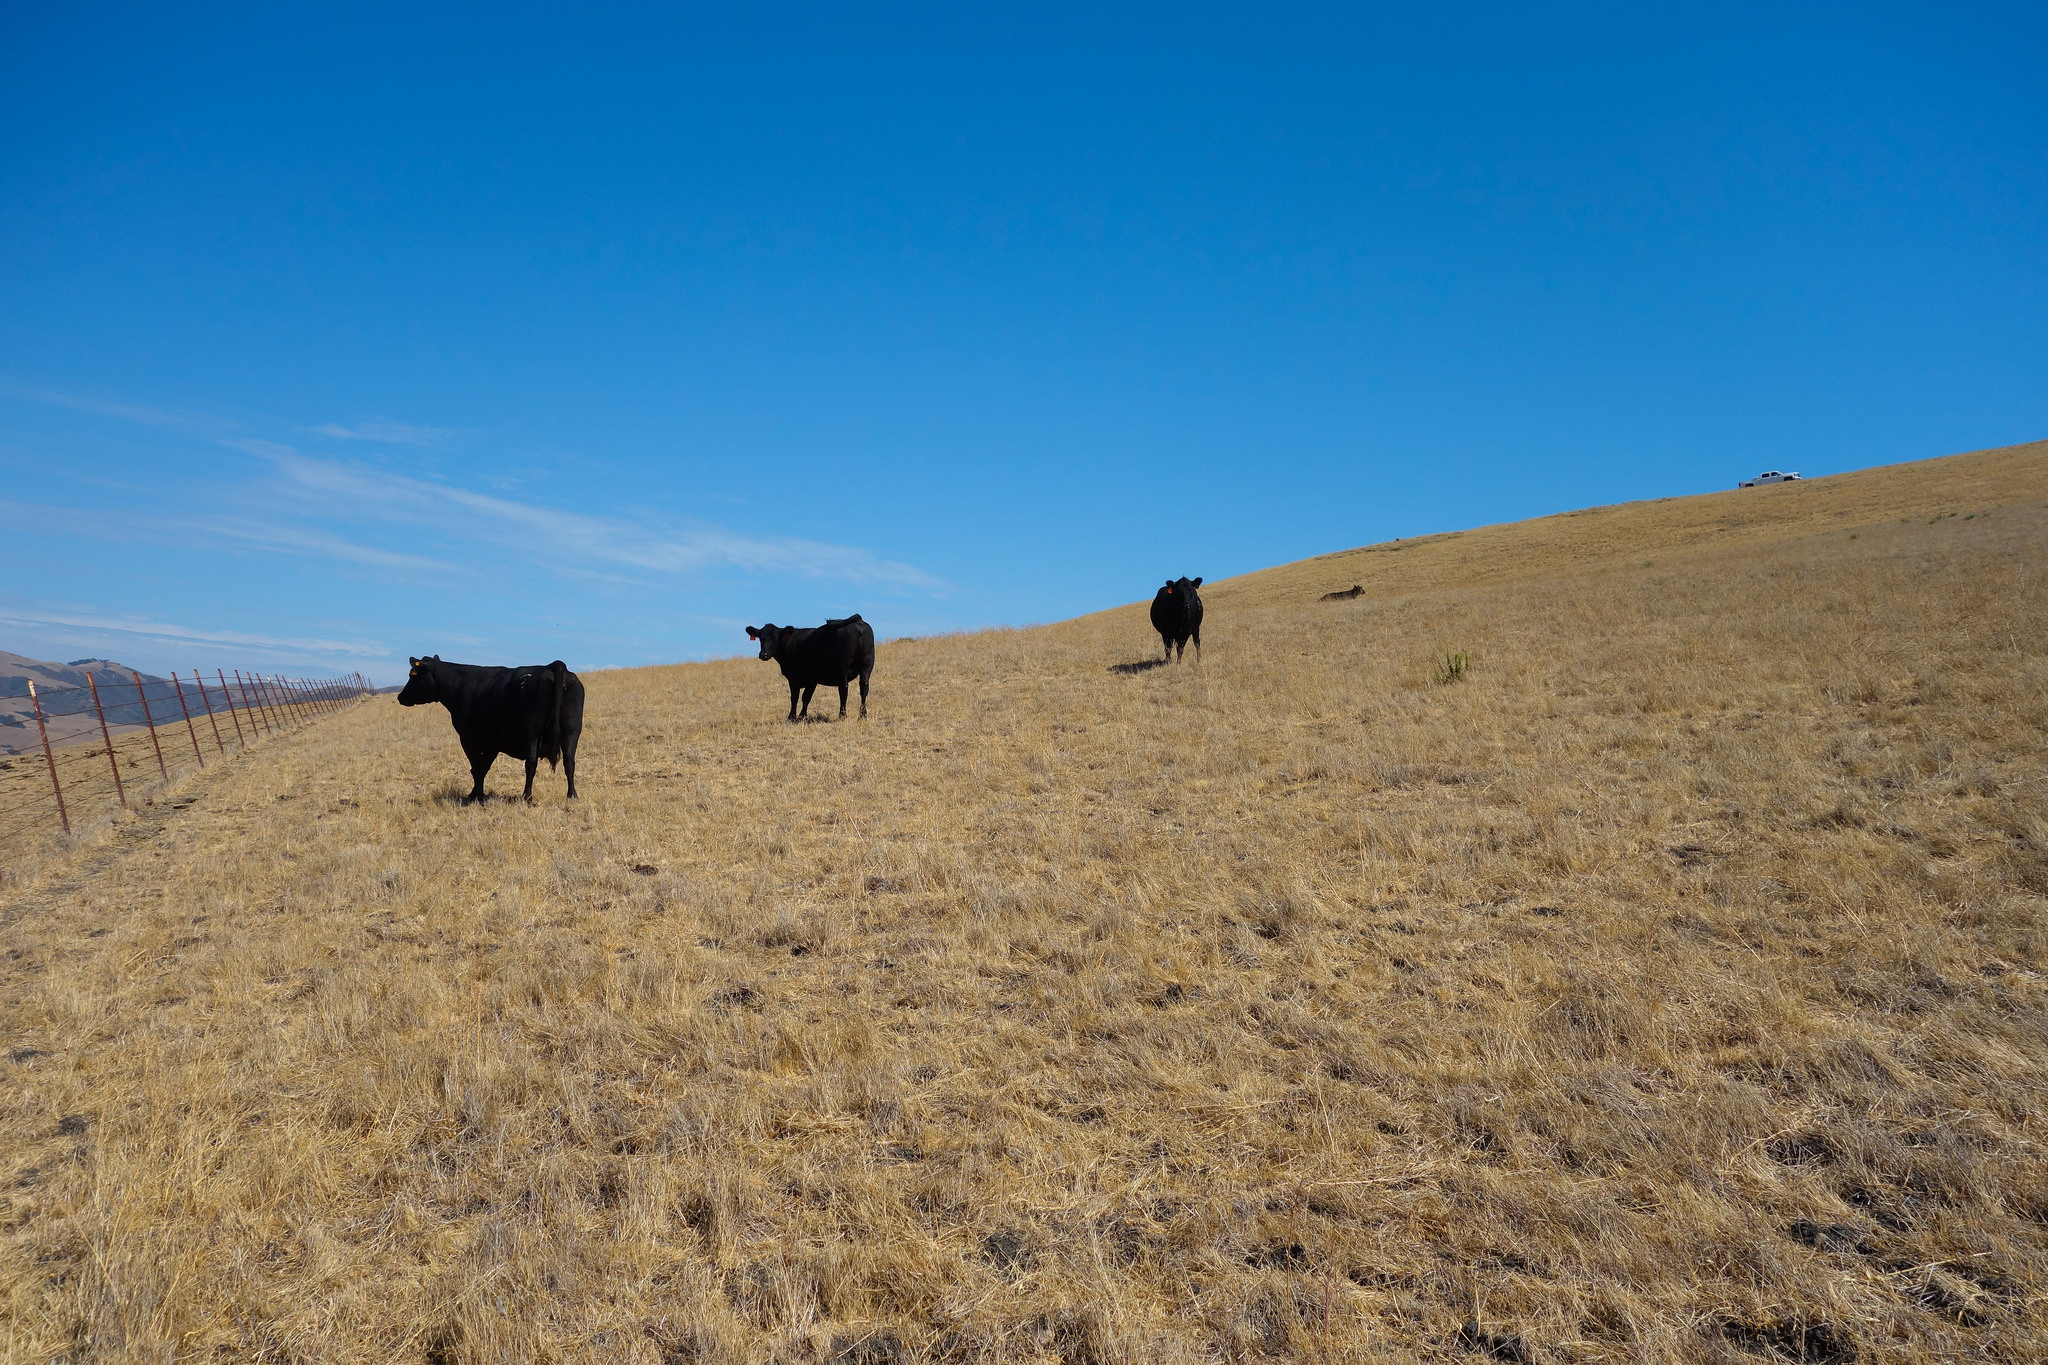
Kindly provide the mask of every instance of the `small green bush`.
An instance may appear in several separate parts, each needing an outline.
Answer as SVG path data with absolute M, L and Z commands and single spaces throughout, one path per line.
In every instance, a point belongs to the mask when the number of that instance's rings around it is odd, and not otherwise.
M 1447 651 L 1435 664 L 1435 679 L 1438 684 L 1445 685 L 1462 680 L 1466 675 L 1468 668 L 1468 657 L 1466 651 Z

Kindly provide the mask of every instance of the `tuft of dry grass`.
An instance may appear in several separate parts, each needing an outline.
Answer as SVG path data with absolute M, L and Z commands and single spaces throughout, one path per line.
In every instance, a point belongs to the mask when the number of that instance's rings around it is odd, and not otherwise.
M 869 723 L 786 725 L 779 676 L 753 660 L 588 675 L 580 801 L 460 808 L 463 766 L 444 715 L 373 704 L 178 784 L 178 800 L 114 822 L 0 892 L 5 1086 L 0 1088 L 0 1312 L 9 1358 L 28 1360 L 1152 1361 L 1234 1359 L 2032 1361 L 2048 1353 L 2048 947 L 2047 650 L 2048 449 L 2035 447 L 1755 491 L 1742 508 L 1807 510 L 1733 544 L 1694 531 L 1732 494 L 1495 529 L 1499 559 L 1461 545 L 1297 564 L 1215 586 L 1201 662 L 1149 668 L 1143 603 L 1050 627 L 883 645 Z M 1446 650 L 1469 655 L 1459 686 L 1433 685 Z M 1589 516 L 1611 557 L 1574 548 Z

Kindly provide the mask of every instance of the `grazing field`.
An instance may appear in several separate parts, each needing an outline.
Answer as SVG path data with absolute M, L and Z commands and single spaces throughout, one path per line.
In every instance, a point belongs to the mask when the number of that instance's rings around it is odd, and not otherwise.
M 780 675 L 754 660 L 591 674 L 577 804 L 543 771 L 540 805 L 457 806 L 468 781 L 445 713 L 376 702 L 215 767 L 1 884 L 0 1337 L 8 1360 L 1127 1362 L 1228 1359 L 1634 1361 L 2040 1361 L 2048 1342 L 2048 444 L 1784 486 L 1596 511 L 1329 556 L 1207 586 L 1203 656 L 1161 667 L 1143 602 L 1054 626 L 883 645 L 869 722 L 786 724 Z

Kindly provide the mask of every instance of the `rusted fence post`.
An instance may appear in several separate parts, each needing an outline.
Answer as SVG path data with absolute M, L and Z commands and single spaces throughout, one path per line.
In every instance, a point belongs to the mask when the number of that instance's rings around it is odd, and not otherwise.
M 203 674 L 195 668 L 195 682 L 197 683 L 201 701 L 216 740 L 217 752 L 224 755 L 225 749 L 217 724 L 217 719 L 212 711 L 203 680 Z
M 252 736 L 271 733 L 273 728 L 270 723 L 267 710 L 261 706 L 260 693 L 255 691 L 249 681 L 237 669 L 236 686 L 242 694 L 245 714 L 250 716 Z
M 259 708 L 254 715 L 250 715 L 252 735 L 266 732 L 270 729 L 267 716 Z M 236 685 L 238 690 L 242 692 L 244 711 L 247 715 L 255 704 L 251 699 L 249 686 L 237 669 Z M 262 731 L 258 730 L 259 721 L 263 727 Z
M 168 775 L 153 721 L 153 717 L 147 702 L 146 694 L 138 671 L 131 669 L 131 675 L 134 679 L 151 738 L 153 747 L 160 769 L 160 775 L 167 783 Z
M 52 748 L 49 741 L 44 717 L 33 680 L 28 682 L 29 694 L 36 718 L 63 830 L 68 836 L 69 830 L 68 815 L 62 795 Z
M 246 747 L 247 741 L 242 732 L 242 728 L 234 707 L 232 694 L 228 688 L 224 672 L 217 668 L 217 677 L 220 681 L 220 689 L 238 737 L 238 747 Z
M 110 764 L 120 803 L 126 809 L 125 791 L 119 771 L 118 762 L 93 675 L 88 669 L 86 674 Z
M 180 703 L 181 711 L 184 717 L 199 766 L 204 769 L 203 753 L 197 741 L 195 728 L 182 692 L 182 684 L 178 679 L 175 671 L 170 675 Z

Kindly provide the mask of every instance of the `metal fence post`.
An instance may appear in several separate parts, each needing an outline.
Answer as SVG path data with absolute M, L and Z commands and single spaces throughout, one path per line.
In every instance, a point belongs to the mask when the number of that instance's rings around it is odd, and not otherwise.
M 236 685 L 243 695 L 243 702 L 245 715 L 256 705 L 251 700 L 249 686 L 237 669 Z M 268 717 L 259 710 L 250 717 L 252 735 L 269 731 Z M 263 726 L 263 731 L 258 730 L 259 721 Z
M 223 671 L 217 668 L 217 674 L 226 705 L 238 737 L 238 747 L 246 747 L 247 739 L 243 736 L 241 724 L 234 707 L 232 693 L 229 691 Z
M 119 771 L 117 758 L 93 675 L 88 669 L 86 675 L 103 737 L 120 804 L 126 809 L 125 791 Z
M 34 681 L 28 681 L 29 694 L 35 714 L 63 829 L 66 834 L 70 833 L 67 812 L 62 794 L 53 753 L 47 734 L 47 729 Z
M 247 679 L 237 670 L 236 688 L 242 693 L 245 713 L 250 715 L 252 735 L 272 733 L 273 728 L 270 723 L 267 710 L 261 706 L 260 693 L 255 690 Z
M 204 768 L 203 754 L 196 738 L 196 730 L 189 712 L 189 708 L 182 694 L 182 683 L 177 679 L 175 669 L 171 676 L 191 740 L 200 768 Z
M 153 721 L 153 717 L 147 702 L 146 694 L 138 671 L 131 669 L 131 675 L 134 679 L 150 734 L 160 770 L 160 775 L 167 783 L 168 775 L 161 751 Z
M 217 719 L 211 709 L 202 674 L 195 668 L 195 677 L 203 707 L 216 740 L 217 752 L 225 755 L 225 748 L 218 730 Z

